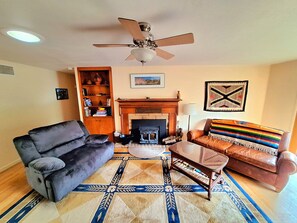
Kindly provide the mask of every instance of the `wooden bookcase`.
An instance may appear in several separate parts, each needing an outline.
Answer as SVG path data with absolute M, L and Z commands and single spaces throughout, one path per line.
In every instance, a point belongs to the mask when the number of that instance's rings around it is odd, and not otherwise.
M 112 74 L 111 67 L 77 67 L 77 81 L 79 93 L 80 107 L 81 118 L 88 130 L 92 134 L 105 134 L 109 135 L 109 139 L 113 142 L 113 134 L 115 130 L 114 117 L 114 104 L 112 82 Z

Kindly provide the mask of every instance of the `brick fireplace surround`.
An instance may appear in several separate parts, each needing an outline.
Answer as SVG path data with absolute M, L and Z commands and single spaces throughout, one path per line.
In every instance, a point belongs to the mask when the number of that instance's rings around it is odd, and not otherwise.
M 115 100 L 119 103 L 119 112 L 121 119 L 121 130 L 122 134 L 130 134 L 131 124 L 131 119 L 157 119 L 162 118 L 167 120 L 168 135 L 176 135 L 176 124 L 178 112 L 178 103 L 181 99 L 171 98 L 154 98 L 152 99 L 119 99 Z

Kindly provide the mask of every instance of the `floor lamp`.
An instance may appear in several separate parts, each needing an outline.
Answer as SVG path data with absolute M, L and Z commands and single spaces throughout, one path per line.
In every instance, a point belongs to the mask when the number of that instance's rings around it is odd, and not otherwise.
M 185 104 L 183 107 L 183 113 L 186 115 L 188 115 L 188 131 L 189 133 L 190 125 L 190 116 L 195 114 L 197 113 L 196 110 L 196 103 L 188 103 L 190 104 Z

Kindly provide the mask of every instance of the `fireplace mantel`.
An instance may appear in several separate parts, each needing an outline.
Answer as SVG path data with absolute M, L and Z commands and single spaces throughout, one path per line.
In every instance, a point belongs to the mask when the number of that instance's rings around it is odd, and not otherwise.
M 119 103 L 119 114 L 121 117 L 121 132 L 124 134 L 129 134 L 129 119 L 128 114 L 148 113 L 153 113 L 168 114 L 168 131 L 169 135 L 175 135 L 176 131 L 176 123 L 178 112 L 178 103 L 181 99 L 173 98 L 147 98 L 143 99 L 119 99 L 115 100 Z

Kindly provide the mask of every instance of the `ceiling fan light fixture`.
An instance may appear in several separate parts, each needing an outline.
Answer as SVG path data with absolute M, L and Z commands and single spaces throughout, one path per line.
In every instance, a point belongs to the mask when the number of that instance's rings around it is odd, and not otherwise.
M 136 58 L 136 60 L 142 63 L 145 63 L 151 61 L 156 54 L 157 53 L 153 50 L 148 48 L 138 48 L 131 50 L 131 54 Z

